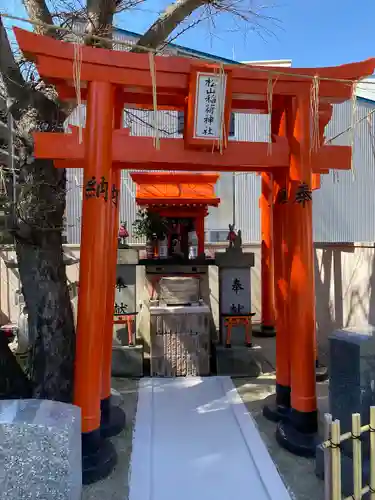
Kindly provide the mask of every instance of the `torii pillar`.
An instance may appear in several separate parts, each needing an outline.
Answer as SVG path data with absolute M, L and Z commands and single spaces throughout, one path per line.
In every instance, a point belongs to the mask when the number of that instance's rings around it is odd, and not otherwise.
M 293 317 L 290 317 L 289 310 L 287 306 L 290 287 L 291 263 L 291 230 L 288 213 L 289 207 L 288 193 L 289 187 L 289 172 L 274 174 L 273 191 L 272 231 L 274 254 L 274 288 L 276 323 L 276 394 L 275 405 L 265 405 L 263 409 L 263 415 L 268 419 L 275 422 L 288 418 L 291 407 L 291 336 L 290 332 L 293 328 Z M 286 107 L 289 107 L 290 112 L 275 113 L 272 134 L 274 135 L 290 137 L 293 133 L 293 123 L 292 102 L 289 98 L 286 102 Z M 332 116 L 332 104 L 321 103 L 319 107 L 319 133 L 320 147 L 324 147 L 324 131 Z M 316 372 L 316 382 L 327 378 L 327 369 L 317 362 L 316 325 L 314 321 Z M 321 173 L 312 173 L 312 191 L 320 188 Z M 312 301 L 315 300 L 315 289 L 311 289 Z M 319 169 L 323 173 L 329 172 Z
M 126 417 L 124 411 L 118 406 L 111 404 L 111 383 L 112 361 L 113 325 L 116 276 L 119 222 L 120 190 L 121 170 L 117 169 L 113 169 L 111 173 L 112 188 L 117 194 L 117 201 L 114 203 L 107 203 L 108 238 L 106 242 L 107 246 L 107 253 L 108 257 L 105 263 L 107 267 L 106 277 L 107 281 L 105 285 L 106 292 L 105 311 L 105 323 L 103 331 L 103 339 L 101 395 L 101 423 L 100 428 L 102 437 L 111 437 L 120 433 L 124 428 L 126 424 Z M 117 90 L 114 114 L 114 129 L 121 129 L 123 117 L 123 106 L 120 99 L 120 92 Z
M 110 191 L 112 183 L 112 152 L 113 118 L 115 86 L 108 82 L 88 82 L 87 119 L 85 133 L 85 159 L 82 216 L 80 270 L 79 280 L 80 290 L 78 301 L 77 338 L 74 403 L 82 409 L 82 439 L 83 479 L 86 484 L 96 480 L 101 476 L 105 478 L 115 465 L 116 453 L 112 443 L 101 436 L 101 419 L 100 404 L 102 379 L 100 370 L 92 367 L 102 367 L 103 351 L 103 334 L 106 322 L 106 316 L 103 312 L 103 306 L 106 302 L 106 285 L 107 266 L 103 264 L 109 259 L 107 242 L 108 236 L 108 206 L 111 201 Z M 94 186 L 93 196 L 86 190 L 93 178 L 103 181 L 98 186 Z M 89 331 L 91 335 L 85 335 Z
M 261 194 L 260 198 L 261 226 L 261 324 L 260 331 L 256 334 L 263 337 L 272 337 L 276 335 L 275 324 L 275 309 L 274 286 L 274 270 L 273 215 L 272 211 L 273 199 L 273 175 L 262 171 L 261 178 Z
M 312 189 L 312 161 L 310 137 L 310 96 L 301 94 L 296 97 L 293 104 L 286 108 L 287 130 L 290 148 L 289 191 L 289 205 L 287 213 L 287 223 L 289 228 L 290 260 L 289 299 L 287 305 L 287 313 L 290 332 L 290 351 L 291 371 L 290 375 L 291 391 L 291 409 L 287 419 L 278 424 L 276 437 L 279 444 L 292 452 L 300 455 L 311 456 L 315 454 L 318 423 L 315 371 L 316 356 L 315 335 L 315 308 L 312 209 L 311 193 Z
M 274 274 L 273 272 L 276 321 L 276 393 L 275 404 L 263 406 L 263 415 L 269 420 L 278 422 L 289 415 L 291 406 L 291 382 L 290 319 L 288 307 L 290 280 L 290 232 L 288 228 L 288 215 L 289 205 L 288 201 L 289 171 L 273 175 L 272 224 L 272 234 L 274 254 Z M 288 137 L 287 129 L 286 111 L 274 118 L 272 134 Z

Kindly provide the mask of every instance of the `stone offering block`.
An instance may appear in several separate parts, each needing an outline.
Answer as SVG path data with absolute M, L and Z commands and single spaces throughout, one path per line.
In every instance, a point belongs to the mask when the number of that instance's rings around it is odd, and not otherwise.
M 330 351 L 329 374 L 329 410 L 334 419 L 340 419 L 341 433 L 351 431 L 351 421 L 353 413 L 361 413 L 361 424 L 365 425 L 369 423 L 370 406 L 375 405 L 375 328 L 369 325 L 365 327 L 350 327 L 335 331 L 329 338 Z M 341 456 L 342 466 L 343 494 L 347 496 L 352 484 L 352 441 L 348 440 L 341 445 L 342 452 Z M 362 442 L 363 462 L 363 472 L 366 476 L 366 481 L 362 484 L 368 484 L 369 456 L 369 433 L 364 433 Z M 322 447 L 318 445 L 316 452 L 316 475 L 322 479 L 324 475 L 324 455 Z
M 263 359 L 259 348 L 251 348 L 243 346 L 232 345 L 232 347 L 228 348 L 224 346 L 217 345 L 215 348 L 217 373 L 220 376 L 247 377 L 257 377 L 263 373 Z
M 0 402 L 0 500 L 81 500 L 82 488 L 81 426 L 80 408 L 59 402 L 41 400 L 5 400 Z
M 112 345 L 112 377 L 132 377 L 136 378 L 143 377 L 143 346 L 139 345 L 132 346 Z
M 371 326 L 359 328 L 353 327 L 335 331 L 329 338 L 330 352 L 329 408 L 334 420 L 339 418 L 341 425 L 341 432 L 345 433 L 351 430 L 352 413 L 360 413 L 362 426 L 369 423 L 369 409 L 371 405 L 375 405 L 375 329 Z M 342 449 L 345 454 L 352 455 L 352 442 L 343 443 Z M 364 455 L 368 456 L 369 450 L 368 433 L 362 444 L 362 448 Z

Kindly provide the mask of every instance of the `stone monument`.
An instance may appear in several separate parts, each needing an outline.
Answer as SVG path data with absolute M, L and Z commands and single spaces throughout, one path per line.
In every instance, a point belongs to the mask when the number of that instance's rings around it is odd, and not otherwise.
M 251 308 L 251 269 L 254 265 L 254 253 L 243 252 L 241 230 L 235 233 L 233 225 L 230 225 L 227 239 L 229 243 L 225 252 L 215 252 L 215 262 L 219 269 L 219 298 L 220 332 L 219 341 L 215 348 L 217 369 L 218 375 L 244 376 L 258 376 L 261 370 L 260 363 L 258 359 L 257 350 L 252 348 L 246 337 L 246 326 L 239 320 L 237 325 L 232 327 L 230 346 L 227 341 L 227 328 L 226 323 L 230 317 L 243 318 L 250 318 L 253 314 Z M 251 336 L 251 325 L 249 330 Z
M 80 409 L 72 405 L 53 401 L 39 400 L 2 400 L 0 404 L 0 500 L 81 500 L 82 489 L 81 419 Z
M 364 327 L 350 327 L 335 331 L 329 338 L 330 352 L 329 357 L 330 361 L 329 368 L 329 410 L 333 419 L 340 419 L 341 433 L 351 431 L 351 419 L 353 413 L 360 413 L 362 426 L 369 423 L 369 412 L 370 406 L 375 405 L 375 327 L 369 325 Z M 353 477 L 352 442 L 349 440 L 341 445 L 342 477 L 343 495 L 350 496 L 353 492 Z M 363 484 L 368 484 L 369 478 L 369 433 L 364 433 L 362 441 L 362 447 L 363 455 L 362 459 L 363 477 Z M 322 448 L 319 444 L 316 454 L 316 475 L 322 479 L 324 475 L 324 457 Z
M 136 336 L 137 302 L 136 304 L 136 278 L 138 259 L 138 251 L 130 248 L 126 249 L 120 248 L 118 252 L 114 312 L 114 331 L 112 361 L 112 375 L 122 377 L 132 376 L 137 377 L 143 376 L 143 347 L 137 343 Z

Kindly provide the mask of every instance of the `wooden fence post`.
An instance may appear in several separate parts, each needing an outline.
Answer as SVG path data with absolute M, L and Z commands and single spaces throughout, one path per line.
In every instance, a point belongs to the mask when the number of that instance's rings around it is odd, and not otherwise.
M 361 432 L 361 417 L 359 413 L 352 414 L 352 433 L 351 437 L 353 445 L 353 500 L 361 500 L 362 496 L 362 455 Z
M 332 488 L 332 474 L 331 451 L 332 449 L 329 447 L 325 447 L 324 450 L 324 500 L 331 500 Z M 331 439 L 331 435 L 332 415 L 327 412 L 324 416 L 324 441 L 326 442 Z
M 332 500 L 342 500 L 341 491 L 341 462 L 340 439 L 340 421 L 336 419 L 331 426 L 331 441 L 332 445 L 331 449 L 332 469 Z
M 370 435 L 370 485 L 369 483 L 370 491 L 370 500 L 375 500 L 375 406 L 370 406 L 370 423 L 369 427 Z

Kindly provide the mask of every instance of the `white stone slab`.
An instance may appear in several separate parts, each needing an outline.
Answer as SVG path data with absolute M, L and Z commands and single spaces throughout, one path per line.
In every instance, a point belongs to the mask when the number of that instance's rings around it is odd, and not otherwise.
M 140 386 L 130 469 L 129 500 L 188 500 L 195 499 L 214 500 L 227 500 L 234 497 L 238 500 L 292 500 L 284 485 L 251 417 L 231 381 L 229 377 L 187 377 L 171 379 L 142 379 Z
M 80 408 L 59 402 L 40 400 L 6 400 L 0 402 L 0 500 L 80 500 L 82 491 L 81 438 L 81 423 Z

